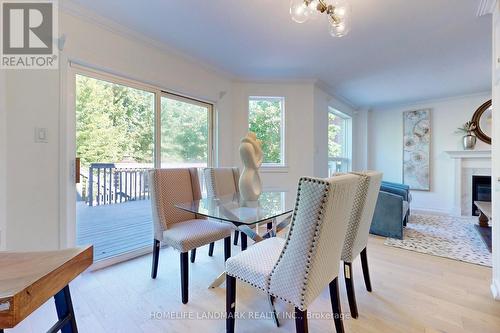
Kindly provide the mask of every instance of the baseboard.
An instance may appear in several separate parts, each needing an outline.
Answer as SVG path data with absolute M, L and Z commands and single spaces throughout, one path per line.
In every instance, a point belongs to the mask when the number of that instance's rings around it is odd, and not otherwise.
M 140 249 L 135 250 L 116 256 L 108 258 L 95 262 L 89 267 L 88 271 L 92 272 L 98 270 L 120 263 L 126 261 L 136 258 L 140 256 L 146 255 L 152 252 L 152 246 L 148 246 Z
M 491 287 L 491 291 L 494 299 L 498 301 L 500 301 L 500 281 L 493 279 L 492 282 Z
M 448 215 L 453 215 L 450 211 L 450 210 L 429 208 L 421 207 L 415 207 L 410 204 L 411 213 L 414 214 L 423 214 L 427 213 L 429 214 Z

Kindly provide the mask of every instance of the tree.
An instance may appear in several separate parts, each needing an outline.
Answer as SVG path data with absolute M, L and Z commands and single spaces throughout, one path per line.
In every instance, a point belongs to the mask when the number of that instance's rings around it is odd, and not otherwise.
M 121 162 L 125 157 L 129 157 L 140 163 L 151 163 L 153 158 L 154 104 L 154 94 L 136 89 L 80 75 L 76 76 L 76 96 L 77 154 L 81 159 L 83 165 L 99 162 Z
M 280 100 L 250 100 L 249 105 L 249 129 L 256 134 L 257 138 L 262 141 L 262 147 L 264 155 L 264 163 L 282 163 L 281 158 L 281 116 L 282 109 Z
M 328 152 L 329 158 L 336 157 L 342 157 L 342 143 L 343 143 L 341 122 L 344 121 L 340 117 L 336 115 L 329 111 L 328 116 Z
M 81 159 L 83 165 L 87 166 L 92 163 L 114 163 L 130 158 L 139 163 L 152 163 L 154 149 L 155 97 L 153 93 L 83 76 L 77 74 L 76 83 L 77 150 L 77 154 Z M 177 163 L 201 163 L 207 161 L 208 153 L 208 113 L 206 107 L 162 97 L 161 102 L 161 153 L 163 161 Z

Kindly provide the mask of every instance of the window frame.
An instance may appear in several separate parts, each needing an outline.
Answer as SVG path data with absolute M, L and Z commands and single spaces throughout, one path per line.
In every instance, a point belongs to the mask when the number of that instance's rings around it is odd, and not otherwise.
M 217 148 L 217 133 L 216 112 L 215 103 L 198 99 L 171 91 L 165 90 L 157 86 L 104 71 L 81 65 L 74 63 L 70 63 L 71 71 L 71 75 L 73 82 L 73 95 L 76 99 L 76 86 L 74 82 L 76 82 L 76 75 L 81 75 L 93 79 L 105 81 L 109 83 L 116 84 L 135 89 L 149 92 L 154 94 L 155 101 L 154 106 L 154 112 L 155 116 L 154 123 L 154 159 L 153 163 L 155 168 L 161 168 L 161 100 L 162 96 L 168 98 L 182 100 L 186 102 L 201 105 L 208 108 L 209 116 L 209 141 L 207 167 L 212 167 L 217 164 L 216 152 Z
M 352 117 L 348 114 L 341 111 L 336 108 L 329 106 L 328 109 L 328 115 L 333 114 L 338 117 L 342 119 L 344 124 L 343 136 L 343 140 L 344 144 L 342 147 L 342 157 L 329 157 L 329 150 L 330 142 L 327 133 L 327 157 L 328 163 L 327 167 L 328 169 L 328 173 L 330 173 L 330 163 L 335 161 L 345 163 L 347 169 L 342 171 L 347 172 L 352 171 Z
M 214 112 L 214 104 L 188 97 L 170 92 L 165 91 L 161 91 L 159 95 L 159 109 L 158 130 L 159 134 L 158 139 L 160 143 L 159 146 L 159 164 L 161 168 L 161 111 L 161 98 L 165 98 L 199 106 L 207 108 L 208 114 L 208 138 L 207 167 L 214 167 L 215 147 L 215 128 L 216 126 Z
M 273 171 L 277 172 L 286 171 L 288 167 L 286 149 L 286 124 L 285 120 L 286 110 L 286 98 L 283 96 L 266 96 L 258 95 L 260 96 L 250 95 L 248 98 L 247 123 L 247 130 L 250 131 L 250 105 L 251 101 L 280 101 L 281 108 L 280 123 L 280 163 L 262 163 L 261 169 L 265 171 Z

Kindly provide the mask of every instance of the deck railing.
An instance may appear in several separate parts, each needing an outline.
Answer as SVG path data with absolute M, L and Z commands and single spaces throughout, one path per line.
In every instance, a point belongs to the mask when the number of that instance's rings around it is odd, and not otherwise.
M 113 163 L 92 163 L 89 167 L 88 177 L 84 185 L 86 202 L 89 206 L 114 204 L 128 201 L 141 200 L 145 200 L 150 198 L 150 190 L 148 172 L 151 168 L 147 167 L 135 167 L 119 166 Z

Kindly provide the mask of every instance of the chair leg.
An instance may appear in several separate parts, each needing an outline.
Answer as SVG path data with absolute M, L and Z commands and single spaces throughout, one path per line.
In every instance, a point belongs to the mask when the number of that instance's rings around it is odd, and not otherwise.
M 275 298 L 273 297 L 275 296 L 268 295 L 268 301 L 272 312 L 273 320 L 275 323 L 276 327 L 280 327 L 279 319 L 278 317 L 274 303 Z
M 154 280 L 157 276 L 158 266 L 159 257 L 159 253 L 161 244 L 159 240 L 154 239 L 153 250 L 152 269 L 151 274 L 151 276 Z
M 371 292 L 372 290 L 371 282 L 370 277 L 368 264 L 367 251 L 366 246 L 362 251 L 360 255 L 361 259 L 363 273 L 365 284 L 367 291 Z
M 229 236 L 224 239 L 224 260 L 227 261 L 231 256 L 231 237 Z
M 234 233 L 234 243 L 233 243 L 236 247 L 238 244 L 239 234 L 239 230 L 235 230 Z
M 333 314 L 336 331 L 338 333 L 344 333 L 344 329 L 342 317 L 342 313 L 340 300 L 339 295 L 338 278 L 336 277 L 329 285 L 329 289 L 330 295 Z
M 182 303 L 187 305 L 188 301 L 188 287 L 189 275 L 188 252 L 184 252 L 180 254 L 181 276 L 181 289 Z
M 247 242 L 248 244 L 247 235 L 243 232 L 241 232 L 241 250 L 244 251 L 247 249 Z
M 209 251 L 208 255 L 211 257 L 213 256 L 214 248 L 215 243 L 211 242 L 213 243 L 210 243 L 209 247 Z
M 226 333 L 234 333 L 235 329 L 235 325 L 236 293 L 236 278 L 228 275 L 226 275 Z
M 302 311 L 297 308 L 295 308 L 295 319 L 296 329 L 296 333 L 308 333 L 307 311 L 308 310 Z
M 358 317 L 358 313 L 355 295 L 354 285 L 353 281 L 352 272 L 352 263 L 344 262 L 344 274 L 347 293 L 349 304 L 351 315 L 354 319 Z
M 192 250 L 191 251 L 191 255 L 190 259 L 191 263 L 194 263 L 196 258 L 196 248 Z

